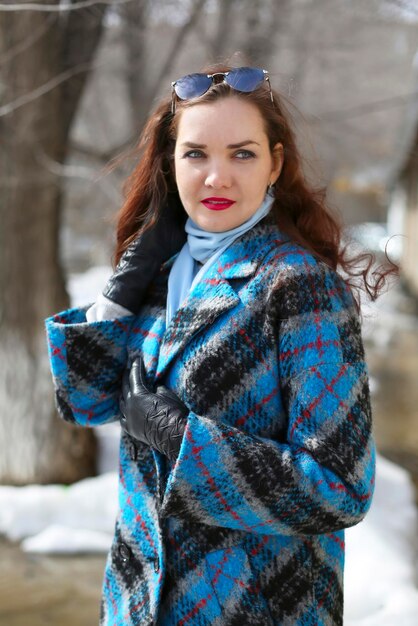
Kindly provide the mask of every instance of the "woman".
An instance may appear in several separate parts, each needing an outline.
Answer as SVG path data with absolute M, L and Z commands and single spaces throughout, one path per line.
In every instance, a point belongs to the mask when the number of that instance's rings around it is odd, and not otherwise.
M 121 420 L 119 510 L 104 577 L 100 624 L 109 626 L 136 625 L 340 625 L 343 619 L 344 529 L 362 521 L 370 506 L 374 487 L 375 456 L 367 374 L 357 307 L 349 282 L 356 272 L 340 247 L 340 228 L 325 208 L 324 193 L 310 188 L 303 176 L 293 133 L 280 95 L 272 89 L 265 69 L 220 67 L 173 82 L 171 99 L 163 99 L 143 130 L 139 163 L 128 181 L 126 201 L 118 215 L 116 271 L 94 305 L 65 311 L 45 320 L 58 409 L 65 420 L 88 427 Z M 346 273 L 345 281 L 336 271 L 338 264 Z M 364 288 L 372 290 L 364 271 Z

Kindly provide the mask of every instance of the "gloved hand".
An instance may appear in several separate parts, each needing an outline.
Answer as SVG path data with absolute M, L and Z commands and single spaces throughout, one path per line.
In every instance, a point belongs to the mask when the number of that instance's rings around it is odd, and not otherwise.
M 121 257 L 114 272 L 108 281 L 102 293 L 107 298 L 136 314 L 139 312 L 145 291 L 157 274 L 162 263 L 167 260 L 182 248 L 187 238 L 187 234 L 184 229 L 187 215 L 178 198 L 171 193 L 168 202 L 155 226 L 149 229 L 133 240 Z
M 156 449 L 173 461 L 177 458 L 180 448 L 189 410 L 176 394 L 163 385 L 158 385 L 155 392 L 149 390 L 146 384 L 145 370 L 142 358 L 138 357 L 133 363 L 129 373 L 125 370 L 122 385 L 122 394 L 120 400 L 120 407 L 121 413 L 120 422 L 122 427 L 130 436 L 147 444 Z

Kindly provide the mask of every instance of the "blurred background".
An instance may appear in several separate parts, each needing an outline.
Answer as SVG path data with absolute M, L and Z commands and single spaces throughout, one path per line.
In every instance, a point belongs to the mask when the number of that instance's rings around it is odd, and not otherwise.
M 115 235 L 112 219 L 122 200 L 122 184 L 134 162 L 129 158 L 110 172 L 107 166 L 135 146 L 147 115 L 161 96 L 171 94 L 171 81 L 208 63 L 227 60 L 234 65 L 256 64 L 269 70 L 272 86 L 283 94 L 293 120 L 308 180 L 327 187 L 329 204 L 345 220 L 347 238 L 383 259 L 384 252 L 401 264 L 401 275 L 376 303 L 363 302 L 363 332 L 369 368 L 381 481 L 369 535 L 359 536 L 353 552 L 366 558 L 374 536 L 383 539 L 374 553 L 375 563 L 392 562 L 392 577 L 370 588 L 361 575 L 347 574 L 347 624 L 414 624 L 418 613 L 416 508 L 418 498 L 418 0 L 122 0 L 47 0 L 35 3 L 0 2 L 0 485 L 0 625 L 40 624 L 97 624 L 101 577 L 117 504 L 117 425 L 91 430 L 72 427 L 56 417 L 43 323 L 45 318 L 69 306 L 92 303 L 109 276 Z M 381 546 L 391 539 L 394 550 L 389 557 Z M 399 595 L 392 595 L 400 580 Z

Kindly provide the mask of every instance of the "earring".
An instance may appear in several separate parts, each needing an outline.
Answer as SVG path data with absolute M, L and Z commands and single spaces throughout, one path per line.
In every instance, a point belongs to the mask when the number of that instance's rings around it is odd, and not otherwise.
M 269 183 L 268 187 L 267 188 L 267 193 L 271 194 L 270 195 L 274 193 L 275 187 L 274 189 L 274 185 L 273 183 Z

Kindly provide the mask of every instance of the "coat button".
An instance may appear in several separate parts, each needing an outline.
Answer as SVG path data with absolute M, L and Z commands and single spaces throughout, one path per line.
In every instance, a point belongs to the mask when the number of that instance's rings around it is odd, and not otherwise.
M 138 455 L 138 450 L 135 444 L 133 443 L 131 443 L 129 447 L 129 454 L 132 461 L 137 461 Z
M 129 560 L 131 556 L 131 552 L 129 548 L 126 544 L 122 543 L 119 546 L 118 551 L 122 561 L 126 562 L 129 561 Z
M 154 560 L 154 570 L 157 574 L 158 573 L 160 569 L 159 559 L 158 555 Z

